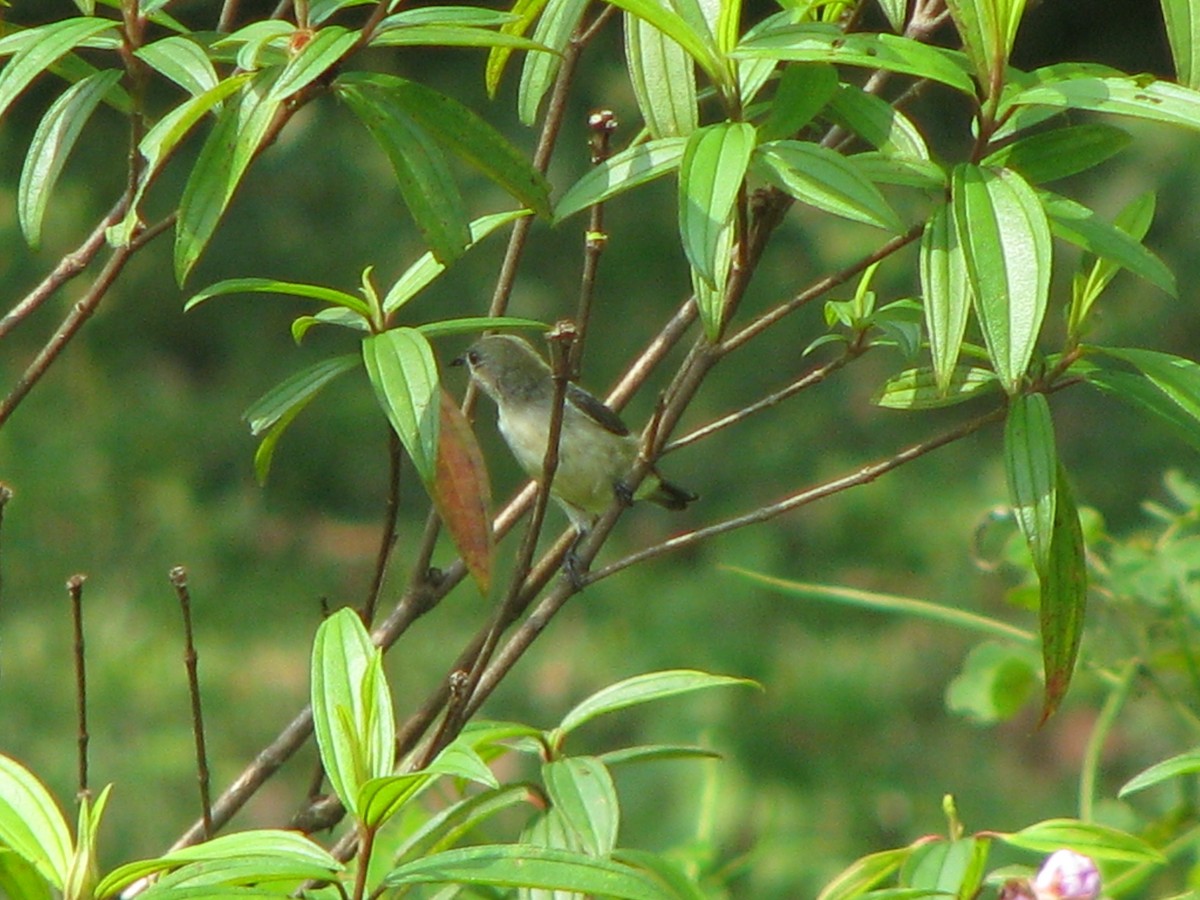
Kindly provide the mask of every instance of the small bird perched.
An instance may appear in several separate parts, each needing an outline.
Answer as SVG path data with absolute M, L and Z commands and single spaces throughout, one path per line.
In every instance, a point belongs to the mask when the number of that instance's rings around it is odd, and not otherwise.
M 560 436 L 558 464 L 550 491 L 582 537 L 615 499 L 645 499 L 672 510 L 684 509 L 697 495 L 664 480 L 653 470 L 632 498 L 624 481 L 638 457 L 639 442 L 613 410 L 576 384 L 567 383 Z M 490 335 L 476 342 L 454 363 L 467 365 L 472 378 L 497 404 L 499 430 L 522 468 L 534 479 L 542 478 L 554 401 L 555 387 L 551 368 L 526 340 L 512 335 Z

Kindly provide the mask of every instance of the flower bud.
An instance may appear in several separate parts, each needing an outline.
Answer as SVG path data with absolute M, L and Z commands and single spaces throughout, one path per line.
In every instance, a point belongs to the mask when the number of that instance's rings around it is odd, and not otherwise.
M 1032 883 L 1033 890 L 1037 900 L 1096 900 L 1100 892 L 1100 875 L 1095 863 L 1088 857 L 1066 849 L 1057 851 L 1048 857 Z

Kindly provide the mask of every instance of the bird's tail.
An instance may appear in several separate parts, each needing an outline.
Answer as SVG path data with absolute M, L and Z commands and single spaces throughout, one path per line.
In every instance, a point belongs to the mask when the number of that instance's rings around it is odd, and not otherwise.
M 697 494 L 684 488 L 659 477 L 657 485 L 644 498 L 669 510 L 683 510 L 692 502 L 698 499 Z

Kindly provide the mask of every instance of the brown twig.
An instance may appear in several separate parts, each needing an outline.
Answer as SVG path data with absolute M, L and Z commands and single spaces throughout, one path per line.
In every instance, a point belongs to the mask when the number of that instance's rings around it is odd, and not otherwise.
M 360 615 L 366 627 L 370 628 L 374 619 L 389 563 L 396 540 L 396 533 L 400 504 L 400 490 L 403 449 L 395 430 L 388 426 L 388 438 L 389 477 L 387 495 L 385 503 L 384 522 L 371 583 Z
M 73 638 L 73 651 L 76 685 L 77 725 L 78 785 L 78 796 L 82 798 L 89 795 L 89 781 L 88 748 L 90 739 L 88 728 L 85 642 L 83 627 L 82 594 L 86 576 L 82 574 L 75 574 L 69 578 L 66 585 L 71 607 Z
M 607 236 L 604 232 L 604 203 L 596 203 L 591 207 L 585 238 L 580 293 L 575 319 L 576 338 L 571 346 L 571 353 L 567 368 L 567 375 L 573 380 L 578 380 L 582 370 L 582 358 L 590 321 L 599 262 L 607 243 Z M 609 158 L 611 138 L 618 124 L 614 113 L 610 110 L 598 110 L 589 115 L 587 124 L 590 132 L 591 164 L 596 167 Z
M 0 526 L 2 526 L 4 512 L 8 502 L 10 501 L 14 494 L 12 487 L 0 481 Z M 0 554 L 0 602 L 3 598 L 2 581 L 3 572 L 2 557 Z
M 180 606 L 184 628 L 185 650 L 184 657 L 190 701 L 197 767 L 197 775 L 202 814 L 203 838 L 208 840 L 213 834 L 213 818 L 210 791 L 210 779 L 204 729 L 198 672 L 198 657 L 194 642 L 190 593 L 187 581 L 187 570 L 182 566 L 176 566 L 169 572 L 169 579 L 175 590 Z

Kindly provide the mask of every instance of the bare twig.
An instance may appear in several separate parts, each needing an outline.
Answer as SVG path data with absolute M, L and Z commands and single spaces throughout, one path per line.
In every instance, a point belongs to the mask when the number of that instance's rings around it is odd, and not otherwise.
M 607 243 L 607 236 L 604 232 L 604 212 L 603 203 L 596 203 L 591 207 L 585 239 L 580 294 L 575 320 L 576 338 L 571 346 L 571 353 L 567 368 L 567 375 L 573 380 L 579 379 L 582 368 L 582 357 L 589 325 L 597 275 L 600 258 Z M 593 166 L 601 164 L 609 157 L 611 137 L 618 124 L 614 113 L 610 110 L 598 110 L 588 116 L 588 127 L 591 133 L 591 162 Z
M 8 502 L 10 501 L 14 493 L 10 486 L 0 481 L 0 525 L 2 525 L 4 512 Z M 0 563 L 0 601 L 3 597 L 2 583 L 3 567 Z
M 224 0 L 215 30 L 219 33 L 227 33 L 231 31 L 237 16 L 239 0 Z
M 213 836 L 213 819 L 210 792 L 210 778 L 206 748 L 198 673 L 198 658 L 194 642 L 190 592 L 188 588 L 186 568 L 176 565 L 169 573 L 170 581 L 176 592 L 182 614 L 185 643 L 185 664 L 191 708 L 197 767 L 197 775 L 202 812 L 203 834 L 204 840 Z
M 388 430 L 389 482 L 385 506 L 384 521 L 372 579 L 366 600 L 360 614 L 365 625 L 370 628 L 375 616 L 376 610 L 396 538 L 396 532 L 400 501 L 400 479 L 403 455 L 402 447 L 396 432 L 389 425 Z
M 86 575 L 76 574 L 69 578 L 66 585 L 71 606 L 73 634 L 73 652 L 76 683 L 77 726 L 78 784 L 78 794 L 81 798 L 89 795 L 88 747 L 90 738 L 88 729 L 85 643 L 83 627 L 82 594 Z

